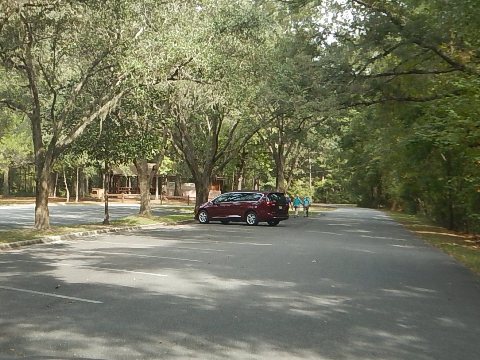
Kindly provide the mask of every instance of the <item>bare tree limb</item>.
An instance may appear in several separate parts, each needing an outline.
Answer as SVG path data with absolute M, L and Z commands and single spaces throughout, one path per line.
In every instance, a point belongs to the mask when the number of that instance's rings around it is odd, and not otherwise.
M 6 106 L 8 108 L 15 111 L 21 112 L 28 115 L 29 114 L 27 109 L 26 108 L 26 107 L 21 104 L 16 102 L 9 99 L 4 98 L 0 98 L 0 104 L 2 104 Z
M 381 73 L 365 75 L 361 75 L 360 78 L 377 78 L 397 76 L 408 75 L 433 75 L 446 74 L 454 72 L 458 72 L 462 70 L 455 68 L 446 69 L 442 70 L 438 69 L 430 70 L 419 69 L 415 69 L 404 71 L 392 71 Z
M 393 102 L 404 102 L 423 103 L 452 97 L 461 96 L 461 92 L 451 92 L 453 93 L 441 94 L 436 94 L 422 97 L 408 96 L 391 97 L 387 97 L 376 99 L 361 101 L 354 102 L 338 107 L 337 110 L 344 110 L 360 106 L 369 106 L 386 103 Z

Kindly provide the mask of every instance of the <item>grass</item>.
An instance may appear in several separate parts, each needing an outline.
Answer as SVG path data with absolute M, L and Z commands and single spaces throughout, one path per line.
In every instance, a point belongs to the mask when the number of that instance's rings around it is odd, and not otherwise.
M 49 236 L 68 234 L 72 233 L 88 231 L 97 230 L 107 228 L 103 225 L 96 225 L 92 224 L 90 225 L 68 226 L 51 227 L 51 229 L 42 231 L 36 230 L 32 228 L 26 229 L 22 229 L 4 230 L 0 231 L 0 243 L 8 243 L 27 240 L 33 240 L 43 238 Z
M 29 197 L 13 197 L 15 196 L 10 197 L 0 196 L 0 205 L 6 205 L 25 204 L 34 204 L 35 202 L 35 198 Z
M 424 217 L 417 215 L 411 215 L 395 212 L 389 212 L 390 216 L 430 244 L 442 250 L 456 259 L 474 272 L 480 275 L 480 240 L 478 236 L 467 234 L 458 233 L 432 224 L 429 220 Z
M 160 223 L 173 224 L 184 221 L 193 219 L 193 214 L 191 213 L 186 214 L 182 213 L 180 214 L 174 214 L 163 216 L 146 216 L 134 215 L 122 218 L 122 219 L 111 221 L 112 225 L 124 226 L 147 225 L 157 224 Z

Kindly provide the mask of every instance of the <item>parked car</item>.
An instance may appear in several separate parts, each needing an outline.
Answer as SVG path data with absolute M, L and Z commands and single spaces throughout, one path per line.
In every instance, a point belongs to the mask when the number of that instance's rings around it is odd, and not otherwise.
M 266 222 L 271 226 L 275 226 L 281 221 L 289 218 L 287 200 L 284 194 L 280 192 L 235 191 L 222 194 L 210 201 L 201 205 L 197 210 L 194 217 L 202 224 L 206 224 L 212 221 L 219 221 L 227 225 L 230 221 L 245 222 L 249 225 L 256 225 L 260 222 Z

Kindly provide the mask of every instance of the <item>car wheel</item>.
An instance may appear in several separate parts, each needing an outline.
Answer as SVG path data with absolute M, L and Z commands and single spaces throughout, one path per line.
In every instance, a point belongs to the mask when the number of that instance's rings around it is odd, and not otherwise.
M 198 221 L 202 224 L 208 224 L 209 222 L 208 214 L 206 210 L 201 210 L 199 213 L 198 217 Z
M 246 216 L 246 223 L 249 225 L 257 225 L 258 223 L 258 218 L 256 214 L 257 213 L 252 212 L 248 212 Z
M 230 221 L 228 220 L 221 220 L 221 223 L 225 225 L 228 225 Z
M 280 221 L 278 220 L 270 220 L 267 222 L 269 226 L 274 226 L 278 225 Z

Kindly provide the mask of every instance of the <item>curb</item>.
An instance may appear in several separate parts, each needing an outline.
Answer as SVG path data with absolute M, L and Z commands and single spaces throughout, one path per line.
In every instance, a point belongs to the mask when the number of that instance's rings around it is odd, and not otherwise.
M 45 244 L 58 242 L 67 240 L 71 240 L 83 237 L 101 235 L 99 234 L 115 233 L 123 231 L 128 232 L 142 229 L 153 228 L 168 225 L 182 225 L 189 224 L 194 222 L 194 220 L 184 220 L 173 224 L 161 223 L 155 224 L 141 225 L 125 227 L 120 227 L 103 229 L 86 231 L 59 235 L 48 236 L 41 238 L 36 239 L 19 241 L 8 243 L 0 244 L 0 251 L 5 250 L 10 250 L 32 245 Z

